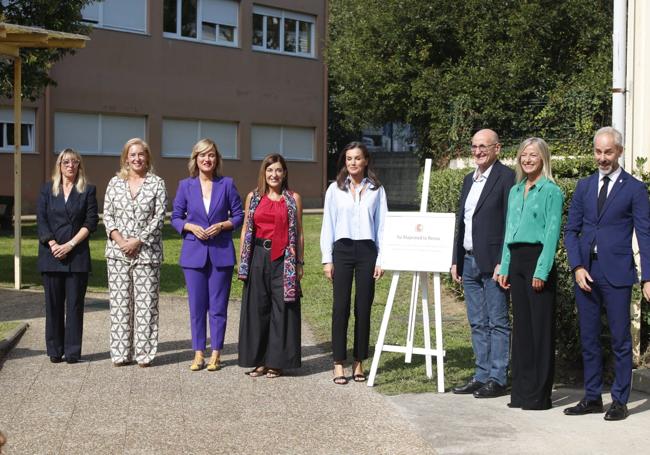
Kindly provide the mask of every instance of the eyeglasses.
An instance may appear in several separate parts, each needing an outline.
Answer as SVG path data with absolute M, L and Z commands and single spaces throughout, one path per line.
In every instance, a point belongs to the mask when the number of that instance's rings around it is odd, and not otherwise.
M 75 167 L 79 165 L 80 163 L 78 160 L 74 159 L 65 159 L 61 161 L 61 164 L 64 166 L 71 166 Z
M 486 144 L 488 145 L 483 144 L 477 145 L 471 145 L 471 150 L 472 152 L 476 152 L 477 150 L 481 152 L 486 152 L 489 148 L 498 144 L 499 143 L 493 143 L 491 144 Z

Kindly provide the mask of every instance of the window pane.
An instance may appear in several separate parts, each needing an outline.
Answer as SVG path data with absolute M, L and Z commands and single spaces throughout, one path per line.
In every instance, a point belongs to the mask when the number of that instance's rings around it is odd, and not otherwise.
M 102 115 L 101 119 L 102 136 L 101 153 L 108 155 L 119 155 L 125 143 L 130 139 L 137 137 L 144 139 L 145 133 L 145 117 L 116 116 L 110 115 Z
M 32 143 L 31 139 L 32 137 L 32 133 L 33 125 L 29 125 L 23 124 L 21 126 L 21 144 L 27 148 L 31 148 L 33 144 Z
M 277 126 L 273 126 L 253 125 L 251 129 L 251 158 L 255 160 L 262 160 L 267 155 L 271 153 L 281 153 L 280 147 L 281 143 L 281 127 Z
M 182 0 L 181 23 L 181 35 L 187 37 L 196 38 L 197 10 L 197 0 Z
M 216 31 L 217 27 L 216 24 L 206 22 L 202 22 L 202 39 L 208 41 L 216 41 Z
M 234 42 L 234 36 L 235 28 L 231 26 L 223 25 L 219 25 L 219 39 L 223 41 L 232 42 Z
M 171 33 L 177 33 L 177 0 L 164 0 L 164 32 Z
M 280 18 L 271 16 L 266 16 L 267 24 L 266 47 L 268 49 L 274 49 L 279 50 L 280 26 Z
M 127 1 L 121 0 L 103 0 L 103 14 L 102 25 L 109 27 L 145 32 L 146 30 L 146 0 L 131 0 Z
M 5 147 L 4 138 L 4 133 L 6 125 L 5 123 L 0 123 L 0 148 L 1 148 Z
M 232 0 L 202 0 L 202 15 L 201 19 L 205 21 L 215 23 L 227 25 L 233 27 L 237 27 L 238 23 L 239 9 L 239 2 Z
M 189 120 L 179 120 L 163 119 L 162 155 L 168 157 L 184 157 L 189 158 L 191 154 L 191 149 L 198 139 L 198 122 Z
M 314 157 L 314 128 L 289 127 L 283 127 L 283 148 L 282 153 L 285 158 L 296 160 L 312 160 Z
M 289 52 L 296 52 L 296 20 L 292 19 L 284 19 L 284 51 Z
M 307 22 L 300 21 L 299 24 L 300 28 L 299 37 L 299 52 L 303 53 L 307 53 L 312 54 L 311 48 L 312 50 L 311 37 L 311 30 L 312 24 Z
M 13 147 L 15 145 L 14 140 L 14 125 L 15 124 L 11 123 L 6 125 L 7 127 L 6 133 L 7 141 L 7 146 L 11 146 Z
M 257 14 L 253 14 L 253 33 L 252 42 L 253 46 L 263 46 L 263 24 L 264 16 Z
M 68 147 L 72 148 L 81 153 L 98 153 L 98 128 L 99 116 L 96 114 L 84 114 L 56 112 L 54 118 L 54 135 L 55 151 L 58 152 Z

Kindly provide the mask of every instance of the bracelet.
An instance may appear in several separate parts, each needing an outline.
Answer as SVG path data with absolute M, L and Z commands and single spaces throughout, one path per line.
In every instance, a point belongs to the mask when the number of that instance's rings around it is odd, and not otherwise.
M 72 240 L 71 239 L 68 243 L 73 249 L 76 245 L 76 243 Z

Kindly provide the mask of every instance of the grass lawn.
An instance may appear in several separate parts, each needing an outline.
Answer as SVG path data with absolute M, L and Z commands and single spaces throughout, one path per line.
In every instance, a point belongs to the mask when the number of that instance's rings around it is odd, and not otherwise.
M 321 215 L 304 215 L 305 241 L 305 276 L 302 283 L 304 295 L 302 302 L 302 313 L 312 328 L 319 342 L 327 343 L 330 339 L 332 290 L 329 281 L 323 278 L 319 244 Z M 473 369 L 472 351 L 468 326 L 462 304 L 445 294 L 443 289 L 443 317 L 445 360 L 445 384 L 447 389 L 471 376 Z M 434 380 L 426 379 L 424 357 L 415 355 L 411 364 L 404 364 L 404 355 L 383 352 L 375 384 L 380 392 L 387 394 L 436 391 L 435 357 L 433 362 Z M 182 271 L 178 265 L 181 243 L 180 237 L 167 223 L 163 234 L 165 239 L 164 249 L 165 259 L 161 272 L 161 291 L 166 294 L 185 295 L 185 285 Z M 405 344 L 412 274 L 402 273 L 386 340 L 387 344 Z M 23 228 L 23 283 L 24 287 L 41 288 L 41 277 L 36 269 L 37 247 L 36 224 L 25 224 Z M 92 272 L 89 282 L 89 291 L 106 291 L 106 263 L 104 259 L 105 236 L 102 225 L 91 239 Z M 13 287 L 13 252 L 12 234 L 5 232 L 0 235 L 0 286 Z M 375 344 L 386 301 L 392 273 L 388 273 L 378 282 L 372 311 L 371 346 Z M 423 346 L 423 332 L 418 314 L 415 346 Z M 234 278 L 231 298 L 241 298 L 241 283 Z M 433 312 L 431 308 L 432 342 L 436 342 L 433 330 Z M 348 346 L 351 346 L 353 321 L 351 320 Z M 367 360 L 366 369 L 370 367 L 371 358 Z
M 6 339 L 10 332 L 16 328 L 20 323 L 21 322 L 15 321 L 0 321 L 0 341 Z

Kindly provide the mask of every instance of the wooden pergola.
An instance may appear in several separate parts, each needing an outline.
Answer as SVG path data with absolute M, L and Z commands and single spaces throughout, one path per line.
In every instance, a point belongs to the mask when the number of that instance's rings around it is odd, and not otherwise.
M 0 22 L 0 55 L 12 58 L 14 62 L 14 81 L 13 90 L 14 112 L 14 242 L 14 280 L 16 289 L 20 289 L 22 284 L 21 265 L 21 244 L 22 184 L 21 149 L 22 83 L 21 76 L 22 76 L 20 50 L 24 48 L 83 48 L 89 39 L 88 36 L 48 30 L 41 28 L 16 25 Z

